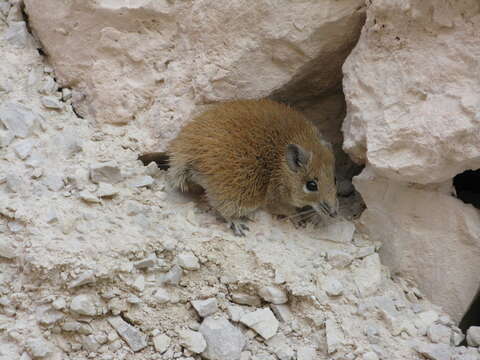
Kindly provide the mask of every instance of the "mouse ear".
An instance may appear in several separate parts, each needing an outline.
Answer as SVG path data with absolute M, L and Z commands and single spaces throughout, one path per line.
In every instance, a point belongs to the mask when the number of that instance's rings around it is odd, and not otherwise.
M 287 163 L 290 169 L 295 172 L 301 168 L 306 166 L 310 158 L 310 154 L 304 149 L 300 146 L 296 144 L 287 144 L 286 157 Z

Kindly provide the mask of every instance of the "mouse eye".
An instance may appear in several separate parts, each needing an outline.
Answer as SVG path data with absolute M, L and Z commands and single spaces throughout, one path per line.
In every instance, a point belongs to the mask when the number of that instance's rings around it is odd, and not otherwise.
M 318 189 L 317 182 L 313 180 L 306 182 L 306 187 L 308 191 L 317 191 Z

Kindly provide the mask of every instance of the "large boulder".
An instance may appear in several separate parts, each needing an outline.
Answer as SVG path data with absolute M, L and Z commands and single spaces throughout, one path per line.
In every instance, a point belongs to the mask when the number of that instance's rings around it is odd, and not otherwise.
M 479 288 L 480 240 L 480 212 L 471 205 L 465 204 L 448 193 L 448 186 L 441 186 L 435 190 L 430 187 L 415 186 L 396 182 L 376 175 L 370 168 L 366 168 L 362 173 L 354 179 L 354 185 L 362 195 L 367 207 L 360 220 L 366 227 L 372 239 L 383 243 L 380 253 L 383 262 L 395 274 L 399 274 L 406 278 L 414 279 L 427 298 L 442 306 L 452 317 L 458 323 L 469 307 Z
M 338 87 L 341 77 L 341 65 L 358 38 L 358 34 L 364 20 L 363 0 L 277 1 L 274 6 L 267 0 L 257 0 L 176 2 L 151 0 L 75 0 L 66 2 L 61 0 L 44 0 L 39 7 L 34 0 L 25 0 L 31 26 L 55 68 L 57 78 L 63 86 L 74 87 L 73 102 L 79 115 L 94 115 L 99 122 L 122 123 L 145 117 L 151 119 L 140 124 L 154 128 L 157 136 L 170 137 L 187 118 L 196 105 L 235 98 L 254 98 L 266 96 L 288 84 L 294 89 L 298 85 L 298 79 L 307 78 L 315 95 Z
M 367 168 L 354 182 L 365 201 L 367 209 L 362 216 L 362 222 L 372 238 L 383 241 L 382 262 L 396 272 L 415 280 L 429 298 L 445 308 L 456 321 L 460 320 L 478 290 L 478 272 L 480 261 L 480 218 L 478 210 L 453 196 L 452 177 L 466 169 L 480 169 L 480 73 L 474 70 L 480 66 L 480 3 L 475 0 L 456 2 L 429 0 L 377 0 L 367 2 L 367 19 L 358 43 L 343 66 L 347 114 L 343 125 L 344 139 L 343 147 L 357 163 L 367 164 Z
M 430 0 L 379 0 L 368 2 L 366 23 L 357 46 L 344 64 L 344 87 L 348 111 L 343 127 L 345 139 L 344 148 L 357 162 L 370 164 L 377 173 L 392 179 L 424 184 L 442 182 L 467 169 L 480 167 L 480 72 L 476 71 L 480 66 L 480 3 L 476 0 L 457 2 Z

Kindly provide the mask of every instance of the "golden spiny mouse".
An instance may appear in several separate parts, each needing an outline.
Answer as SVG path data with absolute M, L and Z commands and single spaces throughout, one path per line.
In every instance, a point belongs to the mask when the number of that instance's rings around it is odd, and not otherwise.
M 147 153 L 138 158 L 146 165 L 154 160 L 162 169 L 168 169 L 167 181 L 172 188 L 182 191 L 188 191 L 199 186 L 204 189 L 209 202 L 227 221 L 235 235 L 243 236 L 248 228 L 242 221 L 250 214 L 261 207 L 273 214 L 289 216 L 295 215 L 302 208 L 310 205 L 318 214 L 334 217 L 337 213 L 337 202 L 334 169 L 334 157 L 330 147 L 322 138 L 317 128 L 300 113 L 285 105 L 266 99 L 260 100 L 243 100 L 220 103 L 187 123 L 169 144 L 166 152 Z

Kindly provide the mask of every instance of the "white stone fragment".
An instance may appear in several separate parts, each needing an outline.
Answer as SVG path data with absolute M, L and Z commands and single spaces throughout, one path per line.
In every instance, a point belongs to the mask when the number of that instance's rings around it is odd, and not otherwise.
M 197 312 L 199 316 L 204 318 L 213 314 L 218 310 L 218 306 L 216 298 L 208 298 L 210 299 L 201 300 L 197 300 L 191 301 L 191 303 L 193 307 Z
M 343 284 L 337 279 L 331 276 L 329 276 L 324 283 L 324 289 L 327 294 L 328 295 L 333 297 L 335 296 L 339 296 L 343 294 Z
M 274 336 L 278 329 L 279 323 L 269 308 L 262 308 L 244 315 L 240 320 L 240 322 L 254 330 L 261 336 L 266 340 Z
M 11 131 L 5 131 L 1 129 L 0 130 L 0 148 L 8 146 L 12 141 L 15 137 L 14 133 Z
M 167 290 L 163 288 L 159 288 L 155 290 L 154 296 L 155 298 L 158 303 L 162 304 L 166 303 L 170 301 L 170 296 Z
M 72 96 L 72 92 L 71 89 L 67 88 L 62 88 L 62 99 L 65 101 L 69 100 L 69 98 L 70 100 Z
M 302 346 L 298 348 L 297 349 L 297 360 L 315 360 L 316 358 L 316 351 L 314 347 L 310 346 Z
M 417 314 L 417 318 L 415 320 L 415 326 L 420 330 L 418 331 L 422 334 L 426 334 L 428 327 L 438 320 L 439 315 L 436 311 L 432 310 L 428 310 Z
M 145 276 L 143 275 L 138 275 L 135 279 L 132 285 L 137 291 L 142 292 L 145 288 Z
M 101 182 L 96 193 L 97 196 L 101 198 L 108 198 L 112 197 L 117 194 L 118 194 L 119 190 L 115 188 L 112 184 Z
M 61 297 L 57 297 L 52 303 L 53 308 L 57 310 L 61 310 L 65 309 L 67 305 L 65 299 Z
M 207 348 L 207 344 L 203 336 L 200 332 L 194 331 L 187 329 L 179 331 L 180 345 L 184 347 L 193 353 L 198 354 L 203 352 Z
M 75 296 L 72 300 L 70 305 L 70 309 L 74 312 L 80 315 L 93 316 L 99 315 L 100 311 L 99 310 L 99 305 L 97 300 L 94 296 L 87 294 L 82 294 Z
M 382 273 L 380 260 L 379 255 L 375 253 L 364 258 L 358 268 L 354 270 L 353 278 L 358 289 L 360 296 L 365 297 L 372 295 L 376 292 L 381 283 L 382 279 Z
M 64 186 L 63 176 L 58 175 L 54 174 L 48 174 L 48 175 L 44 177 L 42 182 L 52 191 L 60 191 Z
M 159 175 L 160 174 L 160 170 L 155 162 L 151 162 L 145 167 L 145 171 L 147 175 L 154 177 Z
M 43 85 L 40 89 L 39 92 L 44 94 L 47 95 L 51 95 L 51 94 L 55 93 L 58 88 L 58 86 L 55 81 L 52 77 L 48 76 L 43 83 Z
M 434 343 L 441 343 L 450 344 L 450 343 L 452 336 L 452 330 L 448 327 L 444 325 L 438 324 L 433 324 L 428 327 L 427 331 L 427 335 L 430 340 Z
M 30 155 L 33 148 L 36 142 L 30 139 L 24 139 L 26 140 L 21 140 L 16 143 L 13 147 L 14 150 L 18 157 L 23 160 L 27 158 Z
M 76 279 L 72 280 L 68 286 L 70 289 L 81 286 L 87 284 L 95 282 L 95 273 L 93 270 L 89 270 L 80 274 Z
M 153 344 L 156 351 L 161 354 L 165 353 L 168 349 L 170 345 L 171 341 L 170 337 L 165 334 L 161 334 L 153 337 Z
M 203 357 L 209 360 L 236 360 L 240 359 L 241 353 L 247 341 L 241 331 L 227 320 L 223 318 L 216 319 L 209 317 L 204 319 L 199 329 L 200 333 L 204 336 L 207 346 L 205 350 L 202 354 Z
M 134 263 L 134 266 L 138 269 L 145 269 L 153 266 L 157 264 L 157 260 L 158 260 L 155 254 L 156 253 L 153 253 L 143 259 L 138 261 Z
M 351 264 L 353 260 L 353 256 L 343 251 L 337 250 L 331 250 L 327 252 L 327 260 L 329 264 L 336 268 L 344 268 Z
M 52 96 L 42 96 L 41 98 L 41 102 L 43 106 L 49 109 L 60 110 L 61 110 L 64 108 L 64 104 L 57 99 L 56 97 Z
M 25 47 L 32 43 L 32 40 L 26 26 L 26 23 L 23 21 L 15 21 L 10 23 L 3 36 L 4 39 L 13 45 L 20 47 Z
M 139 330 L 126 322 L 120 317 L 116 316 L 117 317 L 111 317 L 107 319 L 111 326 L 116 330 L 118 334 L 128 345 L 132 351 L 136 352 L 141 350 L 147 346 L 147 336 Z
M 146 176 L 141 176 L 136 178 L 131 181 L 131 186 L 136 187 L 146 187 L 150 186 L 154 183 L 154 179 L 150 176 L 148 175 L 144 175 Z
M 37 315 L 37 319 L 40 324 L 48 326 L 56 323 L 64 318 L 64 314 L 60 311 L 49 308 L 41 309 L 41 307 L 38 311 Z
M 274 286 L 265 286 L 261 288 L 260 288 L 258 292 L 261 298 L 265 299 L 264 300 L 273 304 L 278 304 L 276 305 L 285 304 L 288 300 L 287 293 L 282 288 Z
M 24 352 L 20 357 L 20 359 L 18 360 L 32 360 L 32 359 L 28 353 L 26 352 Z M 1 3 L 0 5 L 1 7 Z
M 183 269 L 190 270 L 196 270 L 200 269 L 200 264 L 197 257 L 191 252 L 183 252 L 177 255 L 177 262 Z
M 266 343 L 276 356 L 280 360 L 295 360 L 295 355 L 294 350 L 288 344 L 287 338 L 284 335 L 278 334 L 266 341 Z
M 100 345 L 97 341 L 94 335 L 85 335 L 87 336 L 82 336 L 82 344 L 85 349 L 90 352 L 96 352 L 100 346 Z
M 458 330 L 452 331 L 452 336 L 451 340 L 453 345 L 458 346 L 462 343 L 465 338 L 465 335 L 460 331 L 462 330 L 456 329 Z
M 174 265 L 162 278 L 161 282 L 165 284 L 174 285 L 178 285 L 183 275 L 183 271 L 181 267 L 177 265 Z
M 16 136 L 21 138 L 25 138 L 33 134 L 34 130 L 40 125 L 41 120 L 40 116 L 35 113 L 31 110 L 23 105 L 13 102 L 9 102 L 0 108 L 0 122 Z
M 447 344 L 432 344 L 422 343 L 415 346 L 414 348 L 417 352 L 425 357 L 430 360 L 451 360 L 452 352 L 452 347 Z
M 233 293 L 231 296 L 232 301 L 235 303 L 242 305 L 247 305 L 256 307 L 261 305 L 261 300 L 258 296 L 246 294 L 247 293 Z
M 33 359 L 42 359 L 47 357 L 51 355 L 52 353 L 52 348 L 51 344 L 50 344 L 42 338 L 36 337 L 35 337 L 27 339 L 25 346 L 26 345 L 27 352 L 32 356 Z
M 342 345 L 344 341 L 344 335 L 342 330 L 335 320 L 329 317 L 325 322 L 326 339 L 327 345 L 327 350 L 329 354 L 331 354 L 338 350 Z
M 95 183 L 99 183 L 103 182 L 113 184 L 117 183 L 121 181 L 123 177 L 122 176 L 121 171 L 116 162 L 112 161 L 107 162 L 99 163 L 90 165 L 90 177 L 91 181 Z
M 244 315 L 244 311 L 243 310 L 240 306 L 234 305 L 229 304 L 228 306 L 227 304 L 227 312 L 229 317 L 231 321 L 235 322 L 239 322 L 241 317 Z
M 362 355 L 362 360 L 379 360 L 379 358 L 377 354 L 376 353 L 372 351 L 369 351 Z
M 480 326 L 471 326 L 467 331 L 466 339 L 469 346 L 477 347 L 480 346 Z
M 292 313 L 288 305 L 282 304 L 281 305 L 271 304 L 270 307 L 272 311 L 278 320 L 282 322 L 290 322 L 292 319 Z
M 101 203 L 101 201 L 98 197 L 87 190 L 84 190 L 79 193 L 79 198 L 88 203 Z
M 15 250 L 14 246 L 11 244 L 11 240 L 6 238 L 7 237 L 4 236 L 0 237 L 0 257 L 8 259 L 12 259 L 16 257 Z

